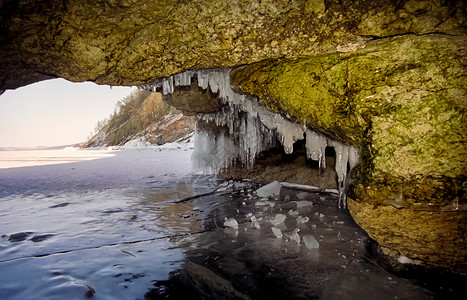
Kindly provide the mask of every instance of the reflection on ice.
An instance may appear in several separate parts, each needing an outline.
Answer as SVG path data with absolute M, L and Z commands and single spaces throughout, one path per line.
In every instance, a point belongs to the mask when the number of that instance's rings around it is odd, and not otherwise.
M 447 280 L 441 280 L 430 287 L 419 273 L 415 280 L 408 280 L 385 270 L 367 249 L 369 238 L 353 221 L 348 213 L 337 208 L 338 195 L 334 193 L 320 193 L 316 188 L 279 183 L 268 186 L 246 181 L 219 182 L 215 176 L 190 176 L 190 152 L 118 151 L 114 157 L 78 163 L 0 170 L 0 299 L 82 299 L 93 294 L 92 299 L 196 299 L 204 298 L 275 299 L 395 299 L 431 299 L 440 296 L 453 298 L 461 293 L 460 285 Z M 401 258 L 401 263 L 410 264 L 413 260 Z

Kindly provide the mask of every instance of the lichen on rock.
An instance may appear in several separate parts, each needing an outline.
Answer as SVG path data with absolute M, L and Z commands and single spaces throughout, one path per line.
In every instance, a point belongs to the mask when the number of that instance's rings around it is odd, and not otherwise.
M 379 242 L 391 239 L 391 223 L 399 218 L 415 218 L 419 215 L 426 215 L 421 211 L 430 211 L 425 217 L 427 221 L 444 218 L 445 211 L 452 211 L 454 222 L 465 222 L 465 214 L 456 211 L 465 211 L 467 205 L 465 196 L 467 163 L 466 136 L 466 58 L 466 36 L 449 36 L 436 34 L 421 35 L 407 35 L 375 40 L 367 43 L 366 47 L 354 52 L 328 54 L 300 59 L 286 59 L 267 61 L 238 68 L 232 71 L 232 81 L 238 91 L 258 96 L 265 106 L 326 135 L 361 148 L 361 165 L 354 173 L 354 182 L 349 191 L 349 197 L 354 200 L 348 205 L 357 223 Z M 411 225 L 397 233 L 401 240 L 415 244 L 417 239 L 412 239 L 413 230 L 422 230 L 411 221 Z M 430 261 L 429 255 L 419 254 L 415 246 L 404 252 L 405 247 L 394 241 L 387 244 L 393 249 L 400 249 L 404 253 Z M 370 213 L 385 209 L 396 208 L 388 218 L 373 217 Z M 435 232 L 450 236 L 452 226 L 442 226 Z M 367 214 L 357 213 L 357 205 L 365 205 Z M 450 245 L 447 237 L 445 247 L 458 247 L 454 240 Z M 431 263 L 439 264 L 439 260 L 435 259 Z M 369 225 L 378 221 L 378 226 Z M 380 229 L 387 226 L 383 233 Z
M 466 105 L 465 96 L 465 38 L 439 35 L 406 36 L 382 39 L 367 43 L 365 48 L 353 53 L 329 54 L 305 59 L 269 61 L 238 68 L 232 72 L 232 82 L 242 92 L 258 96 L 268 108 L 286 113 L 293 119 L 327 135 L 362 148 L 363 160 L 360 175 L 365 178 L 363 188 L 379 183 L 400 185 L 406 183 L 409 192 L 401 195 L 409 198 L 414 191 L 409 185 L 417 185 L 416 199 L 420 202 L 437 202 L 445 206 L 446 194 L 433 194 L 432 184 L 438 181 L 448 185 L 455 184 L 458 190 L 463 189 L 455 179 L 464 175 L 466 170 L 467 153 L 464 146 L 466 129 L 465 114 Z M 365 201 L 382 202 L 384 197 L 373 194 Z M 414 200 L 408 198 L 406 205 L 412 205 Z M 446 187 L 451 195 L 454 187 Z M 433 178 L 424 182 L 419 178 Z

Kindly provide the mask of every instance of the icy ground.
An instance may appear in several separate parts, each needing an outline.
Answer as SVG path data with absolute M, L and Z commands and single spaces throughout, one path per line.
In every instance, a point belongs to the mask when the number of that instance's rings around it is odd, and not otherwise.
M 104 150 L 49 151 L 17 155 L 0 151 L 0 299 L 118 299 L 284 299 L 435 299 L 440 295 L 454 297 L 460 292 L 442 281 L 433 285 L 421 278 L 408 280 L 386 271 L 367 250 L 368 237 L 353 221 L 347 211 L 337 209 L 337 196 L 332 193 L 318 193 L 275 182 L 266 186 L 250 182 L 221 182 L 213 176 L 192 175 L 190 158 L 192 149 L 172 149 Z M 24 165 L 16 168 L 1 168 L 14 163 Z M 23 166 L 28 164 L 43 164 L 38 166 Z

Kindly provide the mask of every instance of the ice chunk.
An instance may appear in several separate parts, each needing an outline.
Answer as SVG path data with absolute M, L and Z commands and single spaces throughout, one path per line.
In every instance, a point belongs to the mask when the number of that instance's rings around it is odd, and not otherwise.
M 254 221 L 253 224 L 255 227 L 255 228 L 260 229 L 260 225 L 258 221 Z
M 274 234 L 277 238 L 282 238 L 283 235 L 280 229 L 275 227 L 272 227 L 271 229 Z
M 299 234 L 297 233 L 301 230 L 298 228 L 296 228 L 293 232 L 285 234 L 289 239 L 294 241 L 298 244 L 300 244 L 300 239 L 301 241 Z
M 296 196 L 298 199 L 302 199 L 306 198 L 309 194 L 310 193 L 304 192 L 300 192 L 296 194 Z
M 259 197 L 270 197 L 277 196 L 281 193 L 280 192 L 282 186 L 278 181 L 274 181 L 258 189 L 256 192 Z
M 224 223 L 225 228 L 226 227 L 237 228 L 239 227 L 238 223 L 235 218 L 231 218 L 227 219 Z
M 271 224 L 274 226 L 276 226 L 284 222 L 286 218 L 287 217 L 283 214 L 276 214 L 274 219 L 271 220 Z
M 311 249 L 318 249 L 319 247 L 319 243 L 313 235 L 304 235 L 302 238 L 303 241 L 306 248 Z
M 268 206 L 273 207 L 275 206 L 275 202 L 271 201 L 259 201 L 254 204 L 257 206 L 263 206 L 270 205 Z
M 311 207 L 313 206 L 313 202 L 311 201 L 296 201 L 297 206 L 297 210 L 298 208 L 299 210 L 306 207 Z
M 291 208 L 288 212 L 289 215 L 293 217 L 297 217 L 299 213 L 298 211 L 292 209 Z
M 306 217 L 298 216 L 296 220 L 298 224 L 299 223 L 307 223 L 309 221 L 309 217 Z

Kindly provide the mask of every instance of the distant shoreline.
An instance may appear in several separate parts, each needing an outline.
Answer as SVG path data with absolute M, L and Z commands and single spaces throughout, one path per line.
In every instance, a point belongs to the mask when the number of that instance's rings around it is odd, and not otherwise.
M 66 145 L 54 146 L 42 146 L 22 147 L 0 147 L 0 151 L 26 151 L 45 150 L 62 150 L 68 147 L 70 147 L 81 148 L 84 143 L 79 143 L 75 144 Z

